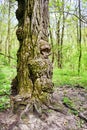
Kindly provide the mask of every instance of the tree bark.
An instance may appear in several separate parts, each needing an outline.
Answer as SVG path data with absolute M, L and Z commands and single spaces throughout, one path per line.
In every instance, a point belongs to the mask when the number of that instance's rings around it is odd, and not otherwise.
M 48 0 L 17 0 L 18 2 L 18 8 L 16 12 L 16 16 L 19 22 L 18 28 L 16 32 L 17 37 L 19 41 L 20 45 L 17 55 L 17 75 L 13 81 L 11 90 L 12 94 L 11 99 L 12 103 L 13 111 L 16 112 L 23 110 L 27 107 L 27 103 L 29 105 L 28 108 L 32 110 L 30 111 L 34 111 L 35 109 L 41 113 L 43 111 L 39 111 L 42 106 L 43 102 L 48 103 L 49 101 L 49 95 L 53 92 L 52 75 L 52 65 L 48 58 L 48 57 L 50 53 L 50 49 L 51 49 L 48 42 L 48 21 L 49 23 L 48 14 Z

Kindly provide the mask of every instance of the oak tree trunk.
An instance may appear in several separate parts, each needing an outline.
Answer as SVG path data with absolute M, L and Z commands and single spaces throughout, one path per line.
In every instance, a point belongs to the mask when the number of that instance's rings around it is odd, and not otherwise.
M 35 109 L 41 113 L 43 111 L 40 109 L 42 106 L 42 104 L 45 104 L 49 102 L 49 95 L 53 92 L 52 75 L 52 65 L 48 57 L 50 54 L 50 50 L 51 50 L 50 46 L 48 42 L 48 21 L 49 23 L 48 14 L 48 0 L 17 0 L 18 2 L 18 8 L 16 12 L 16 16 L 18 20 L 19 24 L 18 23 L 18 28 L 16 32 L 17 38 L 19 41 L 20 46 L 18 51 L 17 54 L 17 75 L 13 81 L 12 84 L 11 92 L 12 92 L 11 100 L 13 109 L 14 112 L 18 112 L 23 110 L 26 108 L 27 104 L 29 105 L 28 107 L 30 111 L 34 111 Z

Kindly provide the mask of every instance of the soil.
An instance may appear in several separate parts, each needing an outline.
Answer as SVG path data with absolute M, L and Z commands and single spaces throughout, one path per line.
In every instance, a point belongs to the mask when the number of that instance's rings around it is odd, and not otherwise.
M 87 130 L 87 90 L 79 86 L 73 86 L 75 87 L 67 86 L 60 86 L 62 87 L 57 87 L 54 92 L 52 96 L 52 100 L 54 100 L 57 104 L 58 110 L 53 107 L 51 107 L 55 110 L 52 110 L 49 106 L 48 115 L 44 114 L 40 117 L 34 114 L 28 113 L 26 118 L 19 120 L 19 119 L 18 115 L 14 115 L 10 110 L 6 110 L 5 112 L 0 112 L 0 130 Z

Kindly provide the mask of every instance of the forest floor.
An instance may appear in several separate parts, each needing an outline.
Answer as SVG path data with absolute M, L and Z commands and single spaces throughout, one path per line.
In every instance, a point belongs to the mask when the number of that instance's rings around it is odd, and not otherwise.
M 35 115 L 29 114 L 26 119 L 18 121 L 17 119 L 17 115 L 13 115 L 10 111 L 11 110 L 8 110 L 4 112 L 0 112 L 0 130 L 87 130 L 87 90 L 83 88 L 80 86 L 76 86 L 72 87 L 67 85 L 65 86 L 63 86 L 56 88 L 52 96 L 53 100 L 55 100 L 57 104 L 59 107 L 58 109 L 60 112 L 57 111 L 57 109 L 52 110 L 50 109 L 48 113 L 48 116 L 44 115 L 40 118 Z

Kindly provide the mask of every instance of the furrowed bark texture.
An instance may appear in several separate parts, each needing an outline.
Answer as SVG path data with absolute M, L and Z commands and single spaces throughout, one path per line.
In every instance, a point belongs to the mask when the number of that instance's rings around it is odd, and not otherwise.
M 36 107 L 36 108 L 40 107 L 36 104 L 41 104 L 44 102 L 48 102 L 50 93 L 53 91 L 52 76 L 52 65 L 48 57 L 50 54 L 51 49 L 49 44 L 48 41 L 48 20 L 49 22 L 48 15 L 48 0 L 17 0 L 18 2 L 18 8 L 16 11 L 16 16 L 18 20 L 19 24 L 18 23 L 18 28 L 16 32 L 17 38 L 19 41 L 20 46 L 18 51 L 17 54 L 17 75 L 13 81 L 12 84 L 11 93 L 12 91 L 12 98 L 11 100 L 13 105 L 13 111 L 16 112 L 21 110 L 24 109 L 29 102 L 32 102 L 32 107 Z M 39 102 L 41 103 L 36 103 Z

